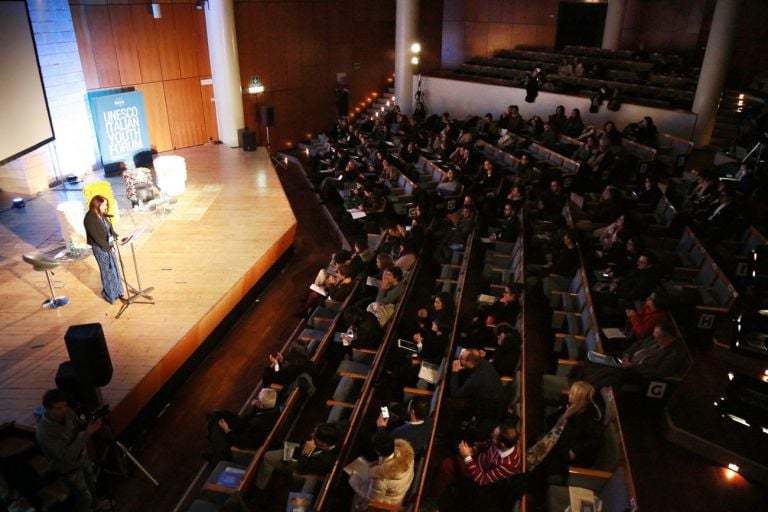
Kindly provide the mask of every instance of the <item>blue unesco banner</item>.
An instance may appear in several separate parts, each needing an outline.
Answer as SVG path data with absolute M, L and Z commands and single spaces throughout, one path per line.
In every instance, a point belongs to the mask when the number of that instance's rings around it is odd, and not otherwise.
M 143 95 L 140 91 L 122 92 L 91 97 L 90 101 L 95 129 L 103 165 L 119 162 L 126 162 L 129 167 L 133 167 L 133 157 L 138 153 L 150 150 L 150 145 L 144 108 Z

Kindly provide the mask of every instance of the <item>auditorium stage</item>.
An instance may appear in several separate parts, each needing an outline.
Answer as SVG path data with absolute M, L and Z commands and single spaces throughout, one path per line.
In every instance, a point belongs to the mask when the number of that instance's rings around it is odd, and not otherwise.
M 70 304 L 50 311 L 39 307 L 49 294 L 44 272 L 36 272 L 21 257 L 25 252 L 36 251 L 53 256 L 65 248 L 55 209 L 60 201 L 83 200 L 82 184 L 51 190 L 27 201 L 26 208 L 0 210 L 0 411 L 0 420 L 33 425 L 33 412 L 45 390 L 53 387 L 58 364 L 68 359 L 63 337 L 69 325 L 101 322 L 115 371 L 111 383 L 102 389 L 103 399 L 112 406 L 112 424 L 119 434 L 237 304 L 294 243 L 297 223 L 266 149 L 248 153 L 221 145 L 208 145 L 166 153 L 184 156 L 187 166 L 186 190 L 173 205 L 153 211 L 132 211 L 125 195 L 122 177 L 108 178 L 122 211 L 114 226 L 122 237 L 143 226 L 146 231 L 134 242 L 142 287 L 152 286 L 155 304 L 133 304 L 117 319 L 120 303 L 111 305 L 101 299 L 99 274 L 94 258 L 62 262 L 54 276 L 57 295 L 67 295 Z M 136 285 L 129 245 L 121 248 L 129 283 Z M 101 172 L 85 177 L 86 182 L 103 179 Z M 0 200 L 10 207 L 10 196 L 2 193 Z

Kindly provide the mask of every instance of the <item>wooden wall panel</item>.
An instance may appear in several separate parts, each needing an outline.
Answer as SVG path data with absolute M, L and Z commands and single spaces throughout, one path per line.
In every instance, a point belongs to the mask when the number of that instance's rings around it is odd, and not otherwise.
M 99 80 L 90 35 L 87 26 L 87 15 L 85 6 L 72 6 L 71 9 L 73 24 L 75 30 L 77 43 L 86 85 L 87 89 L 92 89 L 99 88 Z
M 114 5 L 109 8 L 110 17 L 113 34 L 113 38 L 119 69 L 120 77 L 122 85 L 130 85 L 142 82 L 142 77 L 134 29 L 130 5 Z
M 96 69 L 100 88 L 117 87 L 121 85 L 118 63 L 114 43 L 108 6 L 95 5 L 87 7 L 86 11 L 87 17 L 87 29 L 90 35 Z
M 198 71 L 201 76 L 210 76 L 211 74 L 209 51 L 206 28 L 205 16 L 203 12 L 199 15 L 195 16 L 196 22 L 196 44 L 195 51 L 197 59 L 197 63 Z
M 174 148 L 186 147 L 203 144 L 207 141 L 205 121 L 203 111 L 200 83 L 198 78 L 186 78 L 177 80 L 164 81 L 165 96 L 172 143 Z
M 175 30 L 175 24 L 173 16 L 171 6 L 167 6 L 164 10 L 165 13 L 162 18 L 152 20 L 154 31 L 154 38 L 158 51 L 160 59 L 162 75 L 163 80 L 170 80 L 177 79 L 181 77 L 179 52 L 176 41 Z
M 141 73 L 141 82 L 156 82 L 162 80 L 162 71 L 158 49 L 155 43 L 154 32 L 154 20 L 147 10 L 146 4 L 131 6 L 134 33 L 132 35 L 135 41 Z
M 210 78 L 210 66 L 205 28 L 204 12 L 195 10 L 192 0 L 176 0 L 162 4 L 162 18 L 154 20 L 144 0 L 70 0 L 78 45 L 89 90 L 130 84 L 143 93 L 151 146 L 158 152 L 205 143 L 209 137 L 218 138 L 215 114 L 210 102 L 213 87 L 200 85 L 201 78 Z
M 213 88 L 212 84 L 202 85 L 201 83 L 201 94 L 206 135 L 207 140 L 218 140 L 219 137 L 216 114 Z
M 167 151 L 173 149 L 167 112 L 163 82 L 156 82 L 137 84 L 134 87 L 143 93 L 146 115 L 151 147 L 158 152 Z
M 188 77 L 199 76 L 197 62 L 198 56 L 196 51 L 197 37 L 197 16 L 204 16 L 204 11 L 196 11 L 193 4 L 174 4 L 170 10 L 173 14 L 176 43 L 179 59 L 180 77 Z

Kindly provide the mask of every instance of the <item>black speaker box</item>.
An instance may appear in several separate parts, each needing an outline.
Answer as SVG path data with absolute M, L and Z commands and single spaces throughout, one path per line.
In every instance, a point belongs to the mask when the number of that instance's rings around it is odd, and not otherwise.
M 65 344 L 77 376 L 82 383 L 97 387 L 105 386 L 111 381 L 113 370 L 112 364 L 102 327 L 100 323 L 94 323 L 69 326 L 65 336 Z
M 68 402 L 76 409 L 89 410 L 95 409 L 99 404 L 99 398 L 95 388 L 92 386 L 84 385 L 77 377 L 74 366 L 70 360 L 59 364 L 55 378 L 56 387 L 67 395 Z
M 256 151 L 256 132 L 246 129 L 238 129 L 238 138 L 239 146 L 245 151 Z
M 260 106 L 260 122 L 261 126 L 266 127 L 272 127 L 274 124 L 274 108 L 270 106 Z

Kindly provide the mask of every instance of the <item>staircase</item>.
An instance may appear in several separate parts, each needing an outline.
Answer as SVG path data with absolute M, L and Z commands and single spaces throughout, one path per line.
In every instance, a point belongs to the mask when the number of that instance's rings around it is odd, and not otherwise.
M 752 109 L 759 108 L 763 100 L 742 91 L 726 89 L 721 97 L 710 145 L 714 149 L 730 152 L 738 142 L 742 130 L 746 128 L 747 112 Z

